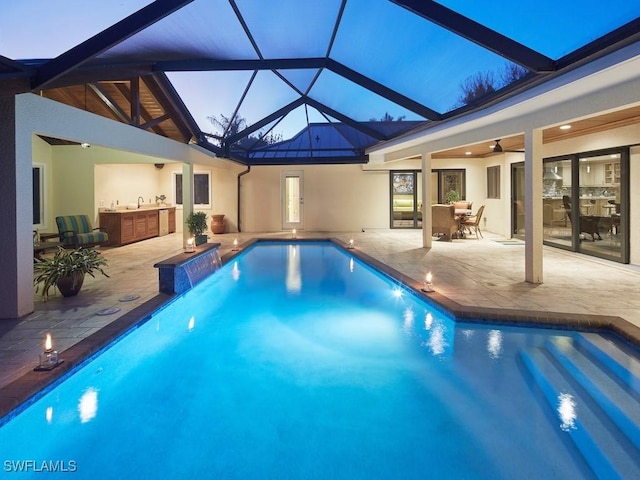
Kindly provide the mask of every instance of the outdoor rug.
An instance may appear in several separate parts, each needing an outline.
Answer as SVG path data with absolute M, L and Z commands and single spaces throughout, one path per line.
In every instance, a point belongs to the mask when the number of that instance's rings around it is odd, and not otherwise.
M 492 240 L 495 242 L 504 245 L 525 245 L 525 242 L 521 240 L 515 239 L 509 239 L 505 240 Z

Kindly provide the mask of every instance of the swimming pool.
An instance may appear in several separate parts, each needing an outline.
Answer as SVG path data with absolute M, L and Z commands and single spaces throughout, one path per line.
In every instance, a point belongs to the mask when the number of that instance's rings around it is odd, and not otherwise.
M 0 457 L 4 471 L 74 470 L 73 478 L 495 478 L 639 478 L 640 385 L 637 351 L 593 333 L 459 323 L 387 277 L 378 273 L 329 243 L 279 244 L 259 243 L 160 312 L 0 427 Z

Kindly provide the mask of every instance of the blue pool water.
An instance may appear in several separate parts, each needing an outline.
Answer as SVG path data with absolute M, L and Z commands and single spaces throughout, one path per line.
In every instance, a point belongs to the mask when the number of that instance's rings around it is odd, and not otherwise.
M 0 428 L 0 458 L 4 474 L 24 470 L 37 478 L 48 478 L 41 470 L 59 469 L 51 478 L 388 479 L 640 478 L 640 385 L 638 352 L 598 334 L 453 322 L 447 315 L 329 243 L 259 244 L 224 267 L 83 367 Z

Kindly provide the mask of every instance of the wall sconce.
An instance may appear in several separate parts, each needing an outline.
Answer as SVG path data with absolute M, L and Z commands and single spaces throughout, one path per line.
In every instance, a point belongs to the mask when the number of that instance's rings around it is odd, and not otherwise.
M 49 371 L 61 364 L 64 361 L 58 357 L 58 352 L 52 348 L 52 340 L 51 336 L 48 332 L 45 339 L 44 351 L 39 355 L 39 365 L 33 370 L 40 371 Z
M 434 291 L 432 287 L 432 273 L 428 272 L 426 275 L 425 281 L 422 288 L 421 289 L 422 292 L 429 293 L 434 292 Z
M 187 243 L 185 247 L 185 253 L 191 253 L 195 252 L 195 248 L 194 239 L 193 237 L 187 239 Z

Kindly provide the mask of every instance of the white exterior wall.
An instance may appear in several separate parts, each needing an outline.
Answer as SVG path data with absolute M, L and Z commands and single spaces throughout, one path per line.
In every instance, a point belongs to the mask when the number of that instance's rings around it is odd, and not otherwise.
M 374 228 L 389 228 L 389 171 L 363 171 L 361 165 L 329 165 L 327 166 L 285 166 L 253 167 L 250 173 L 242 177 L 241 190 L 242 232 L 270 232 L 282 230 L 282 209 L 281 172 L 286 171 L 299 170 L 303 172 L 304 180 L 304 230 L 323 231 L 357 231 Z

